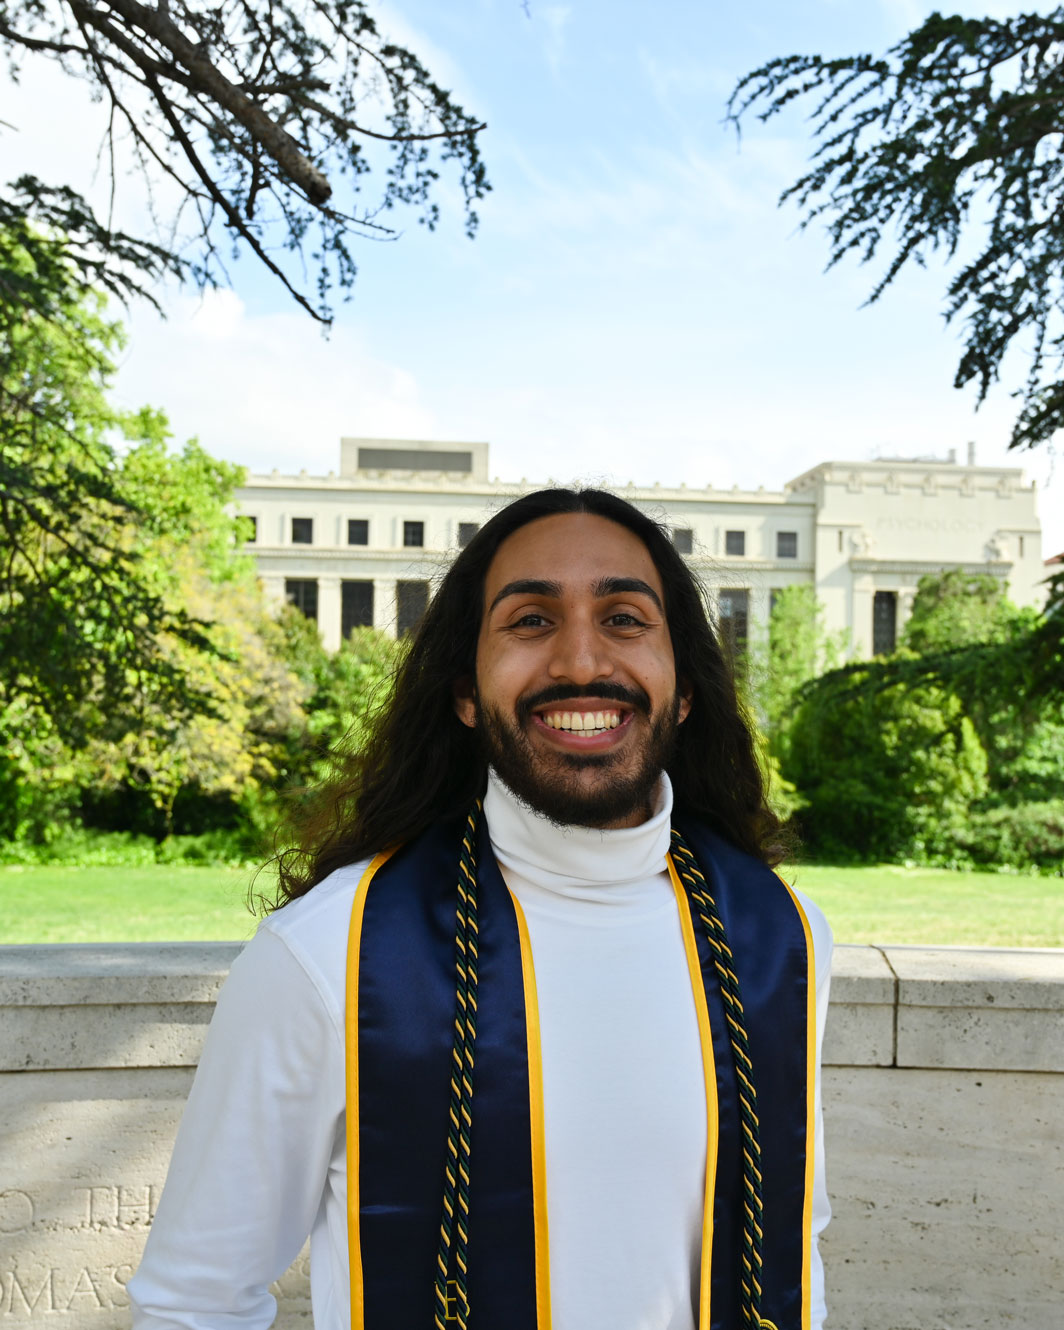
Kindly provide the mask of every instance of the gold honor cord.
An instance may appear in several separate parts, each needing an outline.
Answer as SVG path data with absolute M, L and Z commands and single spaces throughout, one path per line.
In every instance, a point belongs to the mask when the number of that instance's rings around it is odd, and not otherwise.
M 458 1324 L 459 1330 L 467 1330 L 470 1310 L 467 1286 L 467 1257 L 469 1214 L 469 1172 L 475 1035 L 476 1031 L 478 947 L 476 860 L 475 852 L 477 824 L 481 806 L 479 799 L 470 810 L 462 842 L 457 889 L 456 928 L 456 1000 L 452 1054 L 443 1206 L 435 1283 L 434 1323 L 437 1330 Z
M 723 926 L 707 883 L 692 852 L 678 831 L 673 827 L 671 834 L 673 862 L 702 922 L 711 948 L 719 982 L 737 1079 L 742 1137 L 743 1169 L 743 1225 L 741 1287 L 741 1307 L 744 1325 L 773 1330 L 772 1323 L 760 1317 L 761 1298 L 763 1217 L 761 1160 L 756 1092 L 738 980 Z

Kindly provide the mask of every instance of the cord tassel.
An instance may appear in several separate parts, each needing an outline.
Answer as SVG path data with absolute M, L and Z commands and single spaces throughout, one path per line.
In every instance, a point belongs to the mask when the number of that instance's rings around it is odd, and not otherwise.
M 452 1054 L 443 1204 L 435 1281 L 434 1325 L 439 1330 L 458 1324 L 459 1330 L 467 1330 L 470 1311 L 467 1282 L 469 1215 L 470 1143 L 476 1027 L 478 949 L 476 836 L 481 804 L 478 799 L 470 811 L 462 841 L 457 889 L 455 961 L 456 977 L 456 1000 Z
M 743 1228 L 740 1279 L 743 1324 L 755 1328 L 772 1324 L 761 1320 L 762 1250 L 763 1216 L 761 1158 L 756 1092 L 737 976 L 723 926 L 707 882 L 692 852 L 679 832 L 673 827 L 671 834 L 673 863 L 704 927 L 718 976 L 737 1080 L 743 1153 Z

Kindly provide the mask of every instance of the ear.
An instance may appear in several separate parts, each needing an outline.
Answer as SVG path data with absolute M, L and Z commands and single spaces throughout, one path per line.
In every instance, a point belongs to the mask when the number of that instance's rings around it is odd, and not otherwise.
M 678 683 L 679 702 L 678 717 L 678 723 L 682 723 L 686 719 L 690 712 L 692 704 L 692 698 L 693 690 L 688 682 L 681 679 Z
M 455 712 L 461 722 L 471 728 L 475 727 L 476 717 L 476 691 L 474 677 L 466 675 L 456 680 L 453 686 L 453 700 Z

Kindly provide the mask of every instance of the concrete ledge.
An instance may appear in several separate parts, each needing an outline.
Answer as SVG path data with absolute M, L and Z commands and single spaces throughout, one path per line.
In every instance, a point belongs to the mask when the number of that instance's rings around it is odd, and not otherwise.
M 59 1005 L 95 1005 L 121 1003 L 213 1003 L 242 944 L 230 942 L 189 943 L 60 944 L 33 946 L 0 946 L 0 1007 Z
M 830 1017 L 827 1025 L 823 1055 L 823 1065 L 860 1066 L 891 1066 L 895 1058 L 895 1009 L 897 985 L 893 971 L 877 947 L 842 945 L 835 948 L 833 958 Z
M 824 1052 L 824 1065 L 1064 1072 L 1064 951 L 840 945 L 834 951 L 831 1010 Z M 0 947 L 0 1071 L 195 1065 L 217 994 L 240 945 L 231 943 Z
M 1064 1288 L 1058 1236 L 1064 1228 L 1064 951 L 838 946 L 835 952 L 823 1087 L 829 1187 L 835 1215 L 823 1241 L 831 1324 L 856 1330 L 1049 1330 L 1059 1324 Z M 54 1315 L 65 1330 L 127 1330 L 125 1292 L 164 1180 L 173 1138 L 219 988 L 240 946 L 219 944 L 0 947 L 0 1321 L 14 1330 L 28 1330 Z M 277 1284 L 278 1330 L 305 1330 L 310 1325 L 308 1269 L 305 1252 Z
M 0 948 L 0 1071 L 99 1069 L 119 1067 L 196 1067 L 218 992 L 241 946 L 224 943 L 24 946 Z
M 898 980 L 896 1064 L 908 1067 L 1064 1072 L 1064 953 L 1055 950 L 892 947 L 882 949 Z

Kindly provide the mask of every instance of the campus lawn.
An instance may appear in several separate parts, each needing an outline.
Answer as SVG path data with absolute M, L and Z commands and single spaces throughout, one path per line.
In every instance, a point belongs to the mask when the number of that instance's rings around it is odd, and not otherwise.
M 252 877 L 252 870 L 217 867 L 159 865 L 146 867 L 98 867 L 14 866 L 0 867 L 0 943 L 20 943 L 207 940 L 246 940 L 254 930 L 255 920 L 243 903 Z M 262 876 L 262 888 L 267 891 L 273 880 Z
M 895 866 L 853 867 L 804 865 L 784 870 L 783 876 L 819 904 L 831 922 L 837 943 L 892 943 L 938 945 L 1048 947 L 1064 947 L 1064 878 L 1055 877 Z
M 243 903 L 253 874 L 245 869 L 159 865 L 155 867 L 0 867 L 0 943 L 196 940 L 244 940 L 252 934 L 256 922 Z M 858 867 L 803 865 L 783 873 L 826 911 L 838 941 L 943 945 L 1064 946 L 1064 878 L 896 867 Z M 263 873 L 257 885 L 267 895 L 273 880 Z

